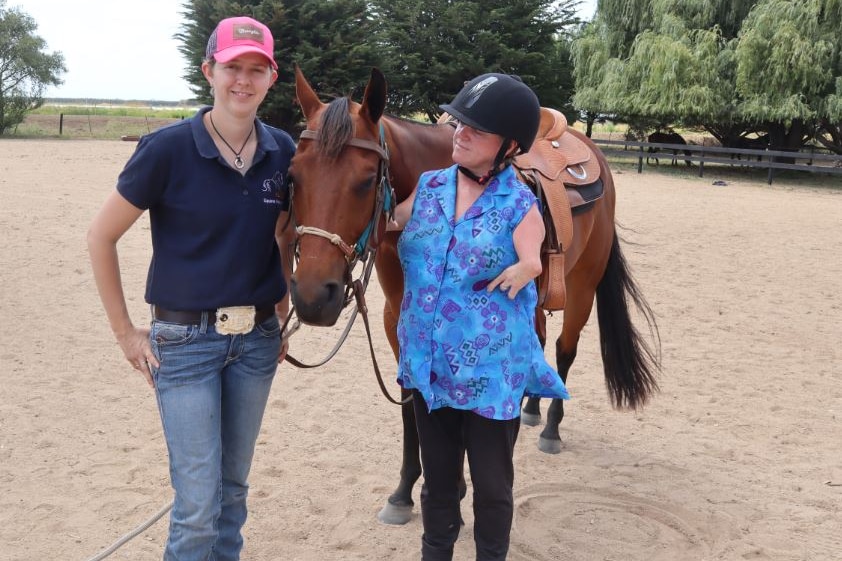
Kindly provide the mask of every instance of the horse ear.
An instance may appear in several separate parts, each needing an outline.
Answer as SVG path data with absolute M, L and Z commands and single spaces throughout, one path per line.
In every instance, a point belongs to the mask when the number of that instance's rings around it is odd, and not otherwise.
M 372 123 L 376 123 L 383 114 L 385 109 L 387 89 L 387 85 L 385 77 L 379 69 L 373 67 L 371 73 L 370 79 L 365 91 L 360 113 L 366 116 Z
M 297 63 L 294 66 L 295 76 L 296 97 L 304 115 L 308 119 L 323 105 L 314 91 L 306 79 Z

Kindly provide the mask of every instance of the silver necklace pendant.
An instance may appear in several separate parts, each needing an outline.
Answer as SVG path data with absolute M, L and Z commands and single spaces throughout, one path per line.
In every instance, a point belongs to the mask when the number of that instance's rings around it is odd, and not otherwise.
M 244 161 L 240 155 L 247 145 L 255 130 L 255 126 L 252 126 L 247 137 L 239 151 L 235 150 L 228 141 L 224 138 L 216 127 L 213 118 L 213 111 L 211 110 L 208 114 L 211 125 L 214 131 L 225 145 L 235 156 L 234 161 L 234 165 L 238 170 L 242 170 L 245 165 Z

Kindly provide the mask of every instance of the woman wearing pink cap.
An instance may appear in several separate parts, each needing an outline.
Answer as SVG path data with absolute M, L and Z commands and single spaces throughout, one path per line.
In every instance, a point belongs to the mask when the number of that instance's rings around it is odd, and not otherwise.
M 290 229 L 284 229 L 289 205 L 287 170 L 296 146 L 289 135 L 256 119 L 257 110 L 277 76 L 273 36 L 266 26 L 246 16 L 221 20 L 209 40 L 202 70 L 213 93 L 214 106 L 202 108 L 194 117 L 144 135 L 119 177 L 116 186 L 89 228 L 88 245 L 96 283 L 113 332 L 128 362 L 154 387 L 168 451 L 171 479 L 175 494 L 164 560 L 238 560 L 243 543 L 241 529 L 246 519 L 247 478 L 273 377 L 287 350 L 278 322 L 288 309 L 287 283 L 289 259 L 282 259 L 279 248 L 286 248 Z M 121 283 L 117 242 L 147 209 L 150 215 L 153 255 L 148 274 L 145 298 L 151 307 L 151 328 L 136 327 L 130 319 Z

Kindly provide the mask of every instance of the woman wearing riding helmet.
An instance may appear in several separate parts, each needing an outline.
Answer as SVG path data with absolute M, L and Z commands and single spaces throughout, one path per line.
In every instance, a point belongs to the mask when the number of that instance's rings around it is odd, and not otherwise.
M 515 176 L 511 158 L 530 149 L 540 122 L 538 97 L 518 77 L 504 74 L 484 74 L 468 82 L 450 104 L 440 106 L 457 121 L 453 142 L 453 167 L 423 174 L 414 193 L 396 209 L 394 229 L 404 228 L 397 246 L 404 272 L 405 289 L 398 329 L 400 348 L 398 383 L 412 392 L 425 480 L 420 497 L 423 523 L 422 560 L 451 560 L 461 524 L 459 487 L 463 453 L 467 451 L 473 487 L 474 533 L 478 561 L 505 560 L 513 516 L 513 452 L 519 428 L 520 403 L 525 394 L 543 397 L 569 398 L 559 374 L 547 363 L 533 326 L 537 295 L 533 279 L 541 273 L 540 248 L 545 231 L 534 193 Z

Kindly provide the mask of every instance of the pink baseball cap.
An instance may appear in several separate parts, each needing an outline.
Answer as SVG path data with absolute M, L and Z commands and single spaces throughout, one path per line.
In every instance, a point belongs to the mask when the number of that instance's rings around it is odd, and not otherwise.
M 206 58 L 225 63 L 247 53 L 256 53 L 264 55 L 271 63 L 274 69 L 279 69 L 274 59 L 274 41 L 271 32 L 267 26 L 249 17 L 244 16 L 228 18 L 220 21 L 208 40 L 206 52 Z

